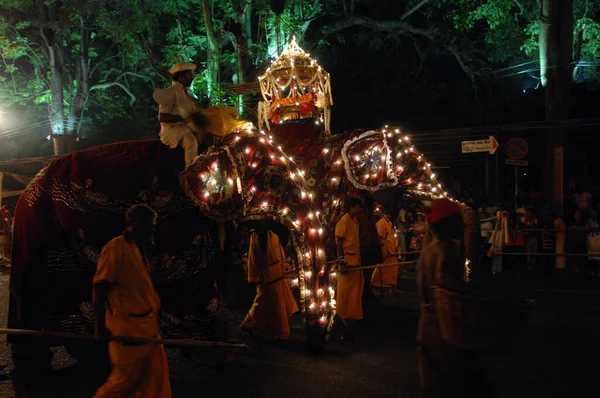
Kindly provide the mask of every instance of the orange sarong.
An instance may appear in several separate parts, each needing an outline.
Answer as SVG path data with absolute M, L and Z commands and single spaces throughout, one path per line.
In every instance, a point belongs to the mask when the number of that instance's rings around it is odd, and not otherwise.
M 337 224 L 335 230 L 335 234 L 336 238 L 344 238 L 343 244 L 344 258 L 346 264 L 349 269 L 348 273 L 339 273 L 336 297 L 337 302 L 336 307 L 337 314 L 344 320 L 359 320 L 363 318 L 362 302 L 362 298 L 365 280 L 363 271 L 351 271 L 352 267 L 360 266 L 361 262 L 360 253 L 360 240 L 358 220 L 349 214 L 345 214 Z
M 380 238 L 382 250 L 382 254 L 384 258 L 383 263 L 386 264 L 394 263 L 398 262 L 397 256 L 398 246 L 392 223 L 385 216 L 377 222 L 377 230 Z M 396 287 L 399 271 L 399 266 L 390 266 L 378 268 L 374 271 L 371 281 L 371 286 L 380 287 Z
M 110 283 L 106 316 L 106 326 L 113 335 L 146 338 L 160 338 L 158 316 L 160 309 L 160 300 L 153 287 L 148 268 L 136 244 L 130 241 L 124 235 L 114 239 L 105 246 L 100 255 L 93 283 Z M 98 389 L 95 397 L 152 398 L 171 398 L 168 364 L 163 345 L 150 345 L 128 346 L 118 342 L 109 342 L 109 355 L 112 366 L 111 373 L 103 386 Z
M 113 363 L 110 375 L 103 386 L 98 389 L 94 398 L 114 398 L 118 397 L 129 398 L 167 398 L 171 397 L 171 390 L 170 386 L 168 364 L 165 351 L 162 345 L 146 345 L 141 346 L 146 353 L 140 359 L 133 362 L 118 364 Z M 140 347 L 132 347 L 124 346 L 117 342 L 110 342 L 110 349 L 111 353 L 116 351 L 118 356 L 125 357 L 132 356 L 131 350 L 133 350 L 133 357 L 139 355 Z M 111 354 L 111 362 L 113 357 Z
M 257 335 L 266 338 L 286 339 L 290 336 L 289 317 L 299 310 L 291 290 L 284 276 L 285 268 L 285 253 L 276 234 L 268 230 L 266 251 L 260 247 L 258 236 L 254 232 L 250 238 L 250 244 L 248 256 L 248 278 L 250 283 L 257 283 L 257 294 L 249 311 L 241 326 L 250 330 Z

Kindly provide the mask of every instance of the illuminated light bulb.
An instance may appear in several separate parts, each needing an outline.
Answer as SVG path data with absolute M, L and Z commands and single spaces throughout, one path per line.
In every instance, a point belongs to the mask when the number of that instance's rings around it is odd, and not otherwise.
M 422 158 L 422 156 L 418 156 L 417 160 L 421 160 Z
M 307 270 L 305 273 L 305 275 L 307 278 L 311 278 L 312 276 L 312 272 L 311 270 Z
M 386 155 L 381 155 L 381 160 L 385 160 L 386 159 Z
M 317 292 L 319 296 L 323 295 L 324 291 L 322 288 L 319 288 Z
M 292 171 L 290 174 L 290 178 L 293 179 L 295 178 L 295 175 Z
M 265 131 L 264 130 L 260 130 L 260 133 L 266 135 Z
M 210 194 L 208 193 L 210 192 L 205 192 L 204 195 L 205 198 L 208 198 Z
M 424 165 L 423 170 L 427 170 L 427 167 L 425 166 Z
M 212 165 L 212 167 L 214 170 L 218 170 L 218 162 L 215 161 Z
M 330 272 L 330 277 L 331 277 L 335 278 L 337 275 L 337 273 L 336 272 L 332 272 L 331 274 Z
M 252 186 L 251 189 L 252 192 L 256 192 L 256 187 L 254 186 Z
M 343 162 L 339 159 L 337 160 L 336 160 L 335 164 L 339 165 L 340 164 Z
M 311 219 L 313 218 L 313 214 L 311 211 L 308 215 L 308 218 Z
M 329 152 L 329 149 L 328 148 L 324 148 L 323 151 L 325 154 Z
M 305 255 L 305 257 L 310 258 L 310 252 L 306 252 Z
M 278 148 L 281 152 L 282 148 L 281 145 L 280 147 L 279 145 Z
M 199 176 L 203 179 L 207 178 L 205 177 L 207 176 L 203 173 Z
M 318 120 L 314 122 L 316 123 L 314 124 L 319 125 L 319 121 Z
M 289 211 L 288 208 L 284 208 L 282 211 L 282 212 L 285 216 L 288 212 Z
M 408 135 L 407 137 L 406 135 L 404 138 L 405 141 L 408 141 L 409 139 Z
M 306 192 L 302 191 L 301 193 L 301 197 L 304 198 L 306 197 Z
M 363 175 L 363 179 L 366 179 L 364 180 L 369 179 L 370 176 L 368 174 L 364 174 L 366 175 Z
M 320 318 L 320 322 L 323 324 L 325 323 L 327 319 L 325 315 L 324 315 Z
M 447 196 L 448 195 L 447 192 L 444 192 L 444 195 Z
M 313 235 L 316 231 L 314 228 L 311 228 L 310 231 Z
M 299 284 L 299 279 L 295 278 L 297 279 L 293 279 L 292 282 L 292 284 L 295 286 Z
M 435 178 L 435 173 L 432 173 L 431 176 L 431 178 Z
M 258 140 L 262 143 L 263 143 L 265 142 L 264 138 L 260 138 L 260 140 Z
M 318 254 L 321 255 L 323 254 L 323 250 L 319 248 L 317 251 Z M 323 232 L 322 231 L 322 229 L 319 229 L 319 233 Z M 323 269 L 320 271 L 323 272 Z
M 388 133 L 387 136 L 388 137 L 392 137 L 392 133 Z
M 300 174 L 304 176 L 305 175 L 305 171 L 303 169 L 302 171 L 301 169 Z
M 234 179 L 228 178 L 228 180 L 227 180 L 229 184 L 233 184 L 233 180 Z
M 262 203 L 262 207 L 267 207 L 268 205 L 268 201 L 267 203 L 266 201 Z
M 290 161 L 293 161 L 293 157 L 291 156 L 289 156 Z
M 257 167 L 257 163 L 253 163 L 251 166 L 252 168 L 256 168 Z
M 410 152 L 414 152 L 415 148 L 413 147 L 411 147 L 409 148 Z
M 434 186 L 431 190 L 433 191 L 431 192 L 436 192 L 437 188 L 435 187 Z
M 388 127 L 388 125 L 385 125 L 386 130 Z
M 314 195 L 312 194 L 314 193 L 309 193 L 309 195 L 308 195 L 310 199 L 312 199 Z
M 316 305 L 314 302 L 310 304 L 309 308 L 312 310 L 314 310 L 316 306 Z
M 442 188 L 442 184 L 441 183 L 437 185 L 439 186 L 437 187 Z
M 307 296 L 311 296 L 312 294 L 312 293 L 309 289 L 305 289 L 305 295 Z
M 236 141 L 236 142 L 240 140 L 240 137 L 238 136 L 236 136 L 234 140 Z
M 327 303 L 326 301 L 322 301 L 321 306 L 322 307 L 326 307 Z
M 332 298 L 331 298 L 330 303 L 334 308 L 336 305 L 336 300 Z
M 428 165 L 426 166 L 431 167 L 431 164 L 429 163 L 426 164 Z
M 318 211 L 315 213 L 317 217 L 320 215 L 320 211 Z
M 357 155 L 356 154 L 355 159 L 356 161 L 360 161 L 360 157 Z
M 270 134 L 269 136 L 269 140 L 273 140 L 273 138 Z
M 270 155 L 271 159 L 274 159 L 276 157 L 274 155 Z
M 400 172 L 404 169 L 400 166 L 398 166 L 397 169 L 398 172 Z
M 337 199 L 332 202 L 334 204 L 332 205 L 337 205 L 338 204 L 338 200 Z
M 406 153 L 410 152 L 406 149 L 403 151 Z
M 400 133 L 400 130 L 399 129 L 395 129 L 395 133 Z
M 321 228 L 318 229 L 318 234 L 321 235 L 323 234 L 323 229 Z
M 250 153 L 250 149 L 248 146 L 245 150 L 245 153 L 248 154 Z
M 400 153 L 399 151 L 396 155 L 396 158 L 400 158 L 402 155 L 401 151 Z
M 281 161 L 285 163 L 286 160 L 285 159 L 282 155 L 280 158 Z
M 409 184 L 413 182 L 412 181 L 411 178 L 408 178 L 407 180 L 407 184 L 408 182 Z

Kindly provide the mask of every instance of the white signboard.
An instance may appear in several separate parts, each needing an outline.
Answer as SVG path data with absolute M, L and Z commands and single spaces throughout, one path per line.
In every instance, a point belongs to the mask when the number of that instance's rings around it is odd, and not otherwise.
M 528 165 L 528 161 L 522 160 L 505 159 L 505 164 L 508 165 L 523 167 L 527 167 Z
M 499 145 L 497 141 L 494 136 L 489 136 L 489 138 L 485 140 L 462 141 L 461 146 L 462 144 L 462 153 L 470 153 L 485 152 L 489 152 L 489 154 L 494 154 L 496 151 Z

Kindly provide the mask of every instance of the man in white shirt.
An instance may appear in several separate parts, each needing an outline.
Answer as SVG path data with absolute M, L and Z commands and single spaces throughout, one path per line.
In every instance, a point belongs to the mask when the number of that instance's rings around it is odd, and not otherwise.
M 159 104 L 159 119 L 161 126 L 159 136 L 162 142 L 172 148 L 180 146 L 184 149 L 186 168 L 190 167 L 198 154 L 198 140 L 195 133 L 202 133 L 201 129 L 205 128 L 206 120 L 197 110 L 194 102 L 187 91 L 193 81 L 196 64 L 184 62 L 172 67 L 170 71 L 172 75 L 172 86 L 165 89 L 155 89 L 153 96 L 154 100 Z

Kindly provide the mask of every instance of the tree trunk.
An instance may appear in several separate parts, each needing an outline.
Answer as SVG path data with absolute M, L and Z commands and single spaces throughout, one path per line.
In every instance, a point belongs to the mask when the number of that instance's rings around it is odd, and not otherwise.
M 252 1 L 241 1 L 231 0 L 232 8 L 233 9 L 236 23 L 236 28 L 234 33 L 235 39 L 234 45 L 236 50 L 236 71 L 238 79 L 238 84 L 242 84 L 246 82 L 246 73 L 251 70 L 251 63 L 248 55 L 252 40 L 252 22 L 251 18 L 252 6 Z M 239 94 L 238 99 L 240 115 L 242 113 L 244 96 Z
M 86 29 L 84 20 L 80 17 L 80 51 L 76 58 L 76 68 L 77 74 L 75 92 L 73 99 L 69 109 L 69 117 L 67 121 L 67 127 L 66 134 L 77 136 L 82 119 L 83 112 L 87 97 L 89 93 L 89 63 L 88 50 L 89 34 Z
M 219 59 L 219 47 L 220 43 L 218 41 L 213 22 L 210 0 L 201 0 L 202 6 L 209 47 L 208 45 L 208 72 L 209 70 L 208 94 L 210 99 L 218 83 Z
M 64 134 L 65 130 L 64 121 L 64 61 L 62 53 L 62 39 L 59 26 L 53 23 L 49 10 L 45 1 L 41 0 L 36 0 L 36 4 L 38 15 L 38 20 L 40 27 L 40 36 L 42 40 L 42 50 L 48 62 L 50 74 L 50 87 L 51 99 L 49 109 L 49 116 L 52 134 Z
M 50 82 L 51 103 L 49 109 L 49 115 L 51 126 L 52 134 L 59 135 L 65 133 L 64 115 L 63 70 L 58 59 L 54 45 L 47 48 L 49 56 Z
M 554 121 L 567 119 L 572 105 L 572 100 L 569 93 L 572 86 L 573 34 L 573 0 L 542 0 L 540 14 L 540 61 L 542 84 L 545 90 L 545 104 L 546 120 Z M 550 171 L 555 171 L 555 158 L 556 148 L 564 147 L 564 154 L 568 153 L 566 147 L 567 129 L 550 129 L 547 134 L 546 147 L 546 162 L 544 184 L 544 190 L 547 198 L 559 199 L 555 194 L 558 184 L 562 185 L 562 175 Z

